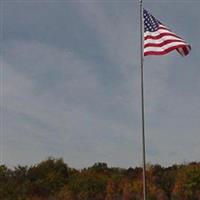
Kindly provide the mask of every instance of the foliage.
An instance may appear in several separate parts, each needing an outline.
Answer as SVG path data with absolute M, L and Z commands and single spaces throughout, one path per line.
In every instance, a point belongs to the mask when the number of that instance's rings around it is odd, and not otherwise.
M 80 170 L 69 168 L 62 159 L 49 158 L 36 165 L 28 167 L 26 166 L 18 166 L 13 169 L 8 169 L 5 165 L 0 166 L 0 200 L 142 200 L 142 170 L 140 167 L 124 169 L 118 168 L 108 167 L 106 163 L 96 163 L 91 167 Z M 200 163 L 189 163 L 191 164 L 179 165 L 175 165 L 165 168 L 159 165 L 149 165 L 147 169 L 147 200 L 200 200 Z
M 64 163 L 62 159 L 55 160 L 55 159 L 50 158 L 47 160 L 42 162 L 36 166 L 31 167 L 28 171 L 27 176 L 30 183 L 29 189 L 29 193 L 33 195 L 37 194 L 38 196 L 42 196 L 46 197 L 52 194 L 53 194 L 67 183 L 68 175 L 68 168 L 66 164 Z
M 173 192 L 174 199 L 180 199 L 180 198 L 184 200 L 199 200 L 200 198 L 200 168 L 199 164 L 198 164 L 194 163 L 196 164 L 191 164 L 187 166 L 182 167 L 182 169 L 180 169 L 176 178 L 175 186 Z

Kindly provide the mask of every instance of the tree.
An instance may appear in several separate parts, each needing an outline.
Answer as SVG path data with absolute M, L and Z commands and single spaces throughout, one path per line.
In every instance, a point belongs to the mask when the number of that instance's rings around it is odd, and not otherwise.
M 179 200 L 199 200 L 200 190 L 200 165 L 198 164 L 192 165 L 194 164 L 186 166 L 179 170 L 176 180 L 173 192 L 173 195 L 174 199 Z
M 57 191 L 61 188 L 67 183 L 68 175 L 68 166 L 64 163 L 62 159 L 57 159 L 49 158 L 48 160 L 44 161 L 37 165 L 32 167 L 28 170 L 28 177 L 30 181 L 29 193 L 33 195 L 40 196 L 48 196 L 55 193 Z
M 75 200 L 75 196 L 74 195 L 69 189 L 67 185 L 63 187 L 56 196 L 57 200 Z
M 70 190 L 78 200 L 104 200 L 105 196 L 106 184 L 107 180 L 104 176 L 93 173 L 92 173 L 89 171 L 84 171 L 72 177 L 70 177 L 68 185 L 69 192 Z
M 123 200 L 131 200 L 133 197 L 133 191 L 131 183 L 127 180 L 123 183 Z
M 109 180 L 106 187 L 106 195 L 105 200 L 115 200 L 116 198 L 116 192 L 117 194 L 116 190 L 115 185 L 113 181 L 114 180 Z

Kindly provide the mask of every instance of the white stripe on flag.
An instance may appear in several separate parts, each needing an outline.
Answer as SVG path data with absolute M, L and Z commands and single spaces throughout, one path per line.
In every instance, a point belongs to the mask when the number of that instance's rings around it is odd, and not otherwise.
M 151 51 L 158 52 L 164 51 L 165 50 L 171 47 L 181 45 L 185 45 L 185 43 L 181 42 L 172 42 L 172 43 L 165 45 L 161 47 L 148 47 L 144 48 L 144 53 Z
M 162 38 L 158 39 L 154 40 L 156 39 L 147 39 L 144 41 L 144 45 L 148 43 L 159 44 L 165 41 L 166 40 L 178 40 L 182 42 L 186 42 L 176 37 L 172 36 L 163 36 Z

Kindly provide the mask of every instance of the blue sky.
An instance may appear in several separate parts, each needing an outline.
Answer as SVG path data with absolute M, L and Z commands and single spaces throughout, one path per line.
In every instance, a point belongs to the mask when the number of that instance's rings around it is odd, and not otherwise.
M 97 162 L 106 162 L 110 166 L 126 167 L 133 166 L 138 166 L 142 164 L 141 131 L 140 76 L 140 54 L 139 5 L 138 1 L 130 0 L 109 0 L 105 1 L 85 0 L 80 1 L 54 0 L 26 0 L 1 0 L 1 7 L 1 94 L 1 130 L 1 162 L 10 166 L 34 164 L 51 156 L 58 158 L 63 157 L 66 163 L 73 167 L 81 168 L 89 166 Z M 147 162 L 167 165 L 192 161 L 199 161 L 200 143 L 200 78 L 199 55 L 200 43 L 199 39 L 200 31 L 199 1 L 155 1 L 144 1 L 144 7 L 171 29 L 192 45 L 192 51 L 190 55 L 184 58 L 174 52 L 165 56 L 145 58 L 144 68 Z

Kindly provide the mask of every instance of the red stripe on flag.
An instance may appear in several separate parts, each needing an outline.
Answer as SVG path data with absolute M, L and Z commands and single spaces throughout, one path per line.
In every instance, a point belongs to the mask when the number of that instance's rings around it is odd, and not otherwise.
M 153 55 L 164 55 L 174 50 L 177 50 L 178 52 L 178 48 L 183 48 L 186 46 L 184 45 L 175 45 L 177 46 L 173 46 L 162 51 L 150 51 L 144 52 L 144 56 Z M 186 52 L 188 53 L 184 55 L 186 55 L 190 52 Z

